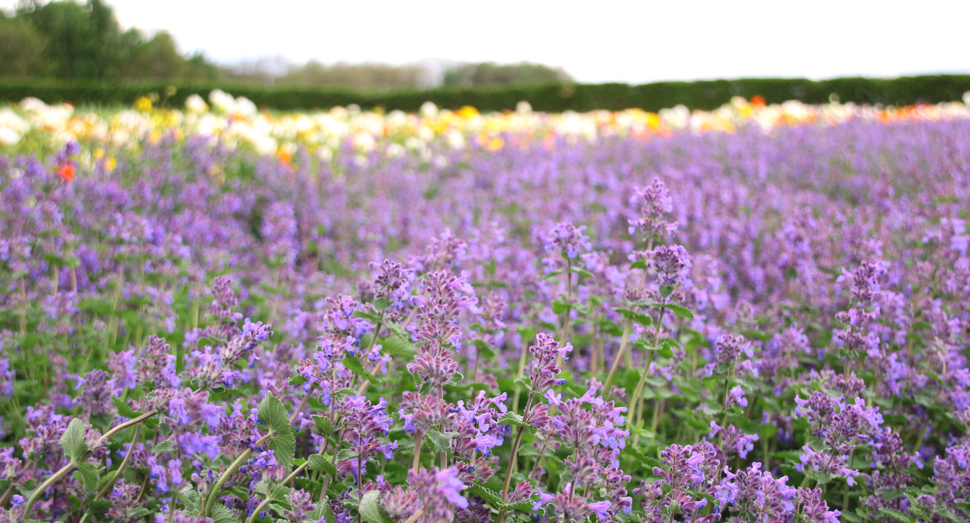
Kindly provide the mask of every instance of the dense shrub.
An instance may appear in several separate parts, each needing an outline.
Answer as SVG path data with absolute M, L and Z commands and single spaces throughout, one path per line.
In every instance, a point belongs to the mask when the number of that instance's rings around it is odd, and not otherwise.
M 468 88 L 445 87 L 421 91 L 358 92 L 324 89 L 285 87 L 264 87 L 242 84 L 220 83 L 103 83 L 83 81 L 20 80 L 0 82 L 0 101 L 16 102 L 27 96 L 35 96 L 49 103 L 68 101 L 78 104 L 128 104 L 149 92 L 164 93 L 170 85 L 178 89 L 167 101 L 170 105 L 180 105 L 193 93 L 205 95 L 213 89 L 219 88 L 250 99 L 259 106 L 279 110 L 326 108 L 354 103 L 366 108 L 379 106 L 387 110 L 417 111 L 425 101 L 431 101 L 443 108 L 456 109 L 469 104 L 483 111 L 513 110 L 519 101 L 528 101 L 536 111 L 563 111 L 618 110 L 636 108 L 653 111 L 682 104 L 692 109 L 710 110 L 725 104 L 734 96 L 752 97 L 760 94 L 767 103 L 780 103 L 791 99 L 815 104 L 826 102 L 833 93 L 842 101 L 868 104 L 901 105 L 958 101 L 970 88 L 970 75 L 939 75 L 889 79 L 849 78 L 815 81 L 800 79 L 749 79 L 682 82 L 663 82 L 634 86 L 623 84 L 557 84 L 491 88 Z

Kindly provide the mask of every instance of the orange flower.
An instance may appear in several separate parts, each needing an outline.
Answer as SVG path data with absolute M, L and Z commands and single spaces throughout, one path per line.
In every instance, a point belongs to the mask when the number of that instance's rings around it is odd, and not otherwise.
M 757 94 L 751 97 L 751 104 L 757 107 L 762 107 L 766 105 L 766 103 L 764 97 L 759 94 Z
M 73 162 L 66 162 L 59 165 L 57 169 L 57 174 L 66 181 L 70 183 L 74 180 L 75 172 L 75 166 Z

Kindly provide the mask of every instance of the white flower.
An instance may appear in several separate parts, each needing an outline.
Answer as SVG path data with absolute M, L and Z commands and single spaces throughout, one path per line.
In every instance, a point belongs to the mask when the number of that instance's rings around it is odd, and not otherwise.
M 463 149 L 465 146 L 465 141 L 464 137 L 460 131 L 453 129 L 449 129 L 445 134 L 445 139 L 449 146 L 453 149 Z
M 197 94 L 191 94 L 186 100 L 185 105 L 187 110 L 191 113 L 197 114 L 206 112 L 208 109 L 208 104 Z
M 30 130 L 30 124 L 18 115 L 12 110 L 8 108 L 0 109 L 0 127 L 5 127 L 16 131 L 21 134 L 25 133 Z
M 385 149 L 385 155 L 390 158 L 398 158 L 403 156 L 406 154 L 406 150 L 402 145 L 391 142 Z
M 532 107 L 530 103 L 526 101 L 519 101 L 516 106 L 516 112 L 520 114 L 530 114 L 532 111 Z
M 427 101 L 421 105 L 419 112 L 421 116 L 427 118 L 432 118 L 437 116 L 439 112 L 438 108 L 432 101 Z
M 23 110 L 28 111 L 35 112 L 46 109 L 47 105 L 42 101 L 33 97 L 29 97 L 24 99 L 20 102 L 20 106 Z
M 4 146 L 11 145 L 18 143 L 21 139 L 21 135 L 16 131 L 8 127 L 4 127 L 0 126 L 0 147 Z
M 234 114 L 236 110 L 236 99 L 230 95 L 219 89 L 214 89 L 209 96 L 209 100 L 214 108 L 220 112 L 227 114 Z
M 234 114 L 240 115 L 248 118 L 252 118 L 256 116 L 258 112 L 256 105 L 250 100 L 244 97 L 239 97 L 235 99 L 236 107 Z

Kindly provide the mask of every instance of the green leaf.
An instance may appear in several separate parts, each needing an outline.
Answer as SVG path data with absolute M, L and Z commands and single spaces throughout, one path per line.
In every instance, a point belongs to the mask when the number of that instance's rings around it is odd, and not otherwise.
M 113 397 L 112 401 L 119 415 L 131 419 L 135 418 L 140 415 L 134 411 L 125 400 L 120 397 Z
M 72 463 L 77 464 L 81 462 L 88 449 L 86 441 L 86 430 L 85 423 L 79 418 L 73 418 L 61 438 L 60 443 L 65 455 Z
M 914 516 L 905 513 L 898 510 L 887 508 L 882 507 L 877 510 L 879 514 L 893 518 L 901 522 L 906 523 L 915 523 L 916 520 Z
M 450 450 L 451 441 L 457 436 L 457 433 L 449 432 L 442 433 L 432 429 L 427 432 L 425 436 L 430 440 L 437 452 L 445 452 Z
M 357 375 L 367 379 L 375 383 L 380 383 L 381 380 L 372 375 L 369 371 L 366 370 L 358 357 L 353 355 L 347 355 L 341 361 L 345 367 L 353 372 Z
M 363 521 L 370 523 L 394 523 L 392 519 L 388 516 L 381 505 L 380 501 L 381 493 L 375 489 L 367 492 L 362 496 L 358 507 L 358 511 Z
M 633 303 L 634 305 L 644 307 L 649 307 L 661 309 L 665 309 L 685 318 L 691 319 L 695 318 L 693 312 L 686 308 L 675 304 L 654 302 L 645 300 L 639 300 Z
M 376 310 L 383 311 L 390 307 L 392 304 L 391 302 L 383 298 L 376 298 L 373 304 Z
M 674 291 L 674 287 L 672 286 L 666 285 L 664 286 L 660 286 L 659 288 L 659 292 L 662 297 L 665 298 L 669 297 L 673 292 Z
M 473 495 L 476 495 L 488 502 L 499 508 L 502 506 L 501 494 L 488 488 L 482 484 L 476 481 L 469 487 L 468 492 Z
M 353 459 L 358 457 L 358 453 L 352 450 L 348 449 L 342 449 L 337 452 L 336 459 L 338 461 L 343 461 Z
M 151 452 L 154 454 L 160 454 L 166 452 L 171 452 L 175 450 L 175 443 L 171 440 L 166 440 L 151 448 Z
M 509 411 L 504 414 L 499 418 L 498 423 L 500 425 L 513 425 L 527 427 L 530 425 L 523 421 L 523 417 L 515 412 Z
M 667 304 L 666 308 L 681 317 L 689 319 L 694 319 L 694 316 L 693 312 L 686 308 L 678 305 L 671 304 Z
M 560 300 L 556 300 L 551 303 L 552 310 L 554 314 L 561 314 L 565 313 L 571 309 L 571 305 L 567 302 Z
M 108 512 L 113 506 L 113 502 L 107 499 L 97 499 L 89 501 L 89 512 L 94 516 L 102 516 Z
M 638 260 L 633 262 L 629 265 L 630 269 L 646 269 L 647 265 L 645 260 Z
M 267 394 L 258 406 L 257 413 L 259 420 L 271 430 L 271 436 L 267 443 L 267 447 L 274 451 L 274 458 L 285 468 L 292 468 L 295 454 L 295 439 L 286 410 L 282 403 L 271 394 Z
M 257 410 L 257 415 L 260 422 L 268 426 L 271 431 L 278 432 L 283 432 L 290 429 L 289 417 L 286 409 L 280 400 L 276 398 L 271 394 L 267 394 L 260 403 Z
M 44 253 L 43 256 L 46 262 L 51 265 L 56 266 L 67 266 L 68 262 L 66 258 L 53 253 Z
M 334 426 L 332 421 L 328 418 L 324 416 L 316 415 L 311 417 L 320 434 L 326 437 L 332 436 L 334 432 Z
M 492 349 L 482 340 L 473 340 L 471 343 L 476 347 L 478 352 L 478 356 L 488 361 L 492 360 L 496 358 L 496 352 Z
M 272 501 L 283 504 L 287 508 L 289 508 L 290 504 L 288 497 L 292 489 L 282 484 L 274 484 L 269 489 L 267 497 Z
M 354 314 L 359 317 L 369 320 L 375 323 L 380 321 L 378 316 L 358 310 Z
M 288 381 L 290 385 L 298 386 L 303 384 L 309 381 L 300 374 L 295 374 L 290 377 Z
M 813 469 L 806 469 L 806 475 L 813 479 L 817 482 L 816 487 L 819 487 L 833 480 L 832 476 L 828 474 L 817 471 Z
M 618 308 L 613 310 L 623 316 L 642 325 L 647 326 L 652 326 L 654 322 L 651 317 L 641 313 L 627 309 L 622 308 Z
M 529 378 L 519 378 L 521 379 L 516 379 L 513 383 L 517 385 L 521 386 L 527 390 L 531 389 L 531 382 L 527 379 Z
M 221 502 L 217 502 L 212 506 L 211 513 L 212 523 L 238 523 L 239 519 L 233 512 L 233 511 L 226 507 Z
M 530 498 L 530 499 L 523 500 L 516 503 L 506 503 L 503 508 L 514 511 L 525 512 L 530 514 L 534 514 L 532 508 L 535 503 L 534 499 Z
M 180 500 L 184 503 L 187 510 L 191 513 L 196 514 L 200 512 L 202 508 L 202 500 L 200 494 L 192 485 L 188 485 L 176 494 L 175 493 L 176 498 Z
M 89 298 L 79 302 L 78 307 L 80 310 L 98 314 L 109 315 L 113 313 L 115 309 L 111 302 L 105 299 L 99 298 Z
M 314 511 L 310 512 L 309 517 L 304 521 L 309 521 L 316 522 L 322 519 L 327 523 L 335 523 L 335 517 L 329 505 L 329 498 L 326 498 L 318 502 Z
M 839 516 L 848 523 L 863 523 L 863 521 L 858 514 L 851 512 L 845 512 Z
M 77 468 L 73 474 L 73 477 L 81 483 L 86 491 L 90 492 L 95 490 L 98 486 L 99 476 L 95 467 L 86 461 L 82 461 L 76 464 Z
M 410 333 L 402 326 L 396 323 L 386 323 L 385 326 L 388 329 L 401 339 L 410 343 L 411 339 Z
M 337 474 L 337 469 L 324 455 L 315 454 L 308 457 L 309 463 L 309 470 L 325 472 L 329 474 Z
M 382 338 L 379 342 L 386 354 L 396 357 L 409 358 L 418 352 L 410 342 L 403 338 L 395 336 L 396 337 Z

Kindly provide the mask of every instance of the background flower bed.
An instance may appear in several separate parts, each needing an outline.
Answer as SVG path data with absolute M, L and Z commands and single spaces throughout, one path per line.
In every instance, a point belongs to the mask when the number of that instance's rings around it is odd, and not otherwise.
M 970 121 L 945 119 L 884 124 L 853 119 L 835 126 L 743 127 L 736 133 L 673 133 L 647 140 L 619 136 L 573 141 L 564 136 L 496 148 L 472 141 L 460 149 L 432 139 L 425 154 L 387 155 L 385 142 L 364 150 L 348 140 L 328 162 L 297 147 L 286 161 L 200 136 L 146 132 L 114 150 L 107 143 L 70 144 L 46 158 L 0 156 L 0 322 L 4 368 L 4 451 L 0 453 L 3 517 L 77 520 L 213 520 L 366 521 L 612 520 L 621 521 L 871 521 L 960 520 L 966 517 L 967 317 L 970 284 L 965 217 L 970 163 Z

